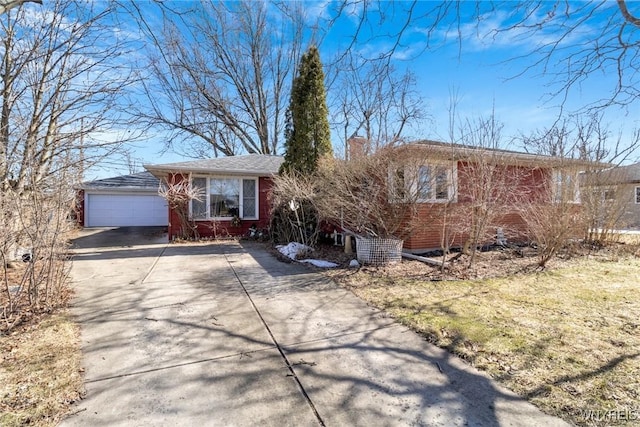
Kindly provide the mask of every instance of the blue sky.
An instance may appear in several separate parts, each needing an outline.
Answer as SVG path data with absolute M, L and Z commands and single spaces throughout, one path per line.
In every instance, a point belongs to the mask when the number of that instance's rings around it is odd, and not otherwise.
M 562 29 L 550 24 L 548 29 L 532 35 L 519 30 L 513 30 L 490 37 L 491 31 L 504 27 L 509 17 L 508 13 L 499 10 L 486 13 L 481 24 L 472 16 L 474 4 L 467 2 L 463 7 L 461 22 L 461 40 L 446 31 L 446 21 L 439 25 L 428 42 L 425 32 L 429 29 L 430 19 L 418 19 L 405 33 L 403 47 L 396 52 L 396 64 L 410 68 L 418 75 L 418 89 L 428 103 L 428 111 L 434 119 L 425 136 L 444 139 L 448 136 L 448 110 L 451 104 L 451 91 L 458 94 L 457 110 L 462 119 L 489 115 L 494 110 L 498 119 L 505 124 L 505 135 L 526 133 L 533 129 L 551 125 L 558 116 L 562 97 L 550 97 L 549 93 L 558 88 L 551 73 L 561 70 L 553 61 L 546 70 L 539 66 L 522 76 L 515 77 L 541 57 L 528 53 L 538 46 L 560 37 Z M 608 98 L 616 82 L 615 69 L 603 69 L 592 74 L 586 80 L 572 88 L 564 106 L 565 111 L 573 111 L 604 98 Z M 571 32 L 558 47 L 559 59 L 574 51 L 574 43 L 587 43 L 609 18 L 622 20 L 614 2 L 611 3 Z M 613 129 L 638 125 L 638 105 L 632 105 L 627 108 L 611 108 L 607 116 Z M 435 2 L 417 3 L 415 15 L 432 8 Z M 373 50 L 376 43 L 383 46 L 387 40 L 383 37 L 359 48 Z M 394 29 L 372 28 L 373 35 L 393 33 Z M 332 38 L 328 36 L 323 45 L 324 51 L 330 50 Z M 404 23 L 403 17 L 398 15 L 397 26 Z M 465 6 L 469 13 L 465 19 Z
M 412 24 L 403 30 L 411 3 L 404 2 L 372 4 L 366 14 L 359 1 L 356 6 L 344 9 L 332 27 L 322 26 L 315 33 L 324 62 L 328 63 L 351 42 L 362 17 L 368 17 L 353 48 L 363 56 L 372 57 L 381 52 L 387 52 L 398 39 L 394 36 L 403 31 L 392 58 L 394 65 L 401 70 L 409 68 L 416 76 L 416 91 L 425 101 L 425 112 L 431 120 L 424 120 L 409 132 L 408 137 L 448 140 L 449 109 L 451 105 L 451 93 L 457 93 L 456 109 L 459 120 L 487 117 L 493 112 L 504 127 L 505 145 L 511 136 L 551 126 L 560 112 L 561 97 L 548 97 L 549 92 L 558 87 L 554 82 L 553 74 L 567 64 L 550 63 L 547 68 L 537 67 L 521 76 L 516 76 L 541 57 L 528 54 L 542 44 L 557 39 L 563 30 L 561 25 L 552 23 L 542 31 L 532 34 L 518 29 L 487 37 L 495 28 L 502 28 L 513 19 L 508 10 L 484 11 L 479 25 L 472 2 L 463 3 L 459 26 L 452 27 L 462 36 L 460 40 L 451 31 L 453 19 L 446 19 L 434 26 L 431 12 L 438 2 L 417 2 L 412 9 Z M 603 68 L 590 74 L 589 78 L 572 88 L 564 104 L 564 112 L 577 110 L 600 99 L 609 97 L 616 81 L 614 70 Z M 567 57 L 578 44 L 587 42 L 611 20 L 621 19 L 615 2 L 609 2 L 569 33 L 558 47 L 559 58 Z M 137 163 L 162 163 L 189 160 L 170 152 L 161 153 L 162 134 L 153 139 L 132 146 L 132 159 Z M 639 111 L 637 102 L 626 106 L 608 108 L 604 118 L 612 131 L 628 134 L 638 125 Z M 320 17 L 325 23 L 336 16 L 336 2 L 305 2 L 310 18 Z M 93 178 L 128 172 L 119 159 L 93 171 Z M 334 134 L 333 140 L 336 151 L 341 152 L 343 145 L 341 138 Z M 585 10 L 570 10 L 577 20 L 584 18 Z M 537 13 L 543 17 L 553 12 L 542 10 Z M 575 9 L 586 3 L 569 3 Z M 307 41 L 313 36 L 310 28 Z

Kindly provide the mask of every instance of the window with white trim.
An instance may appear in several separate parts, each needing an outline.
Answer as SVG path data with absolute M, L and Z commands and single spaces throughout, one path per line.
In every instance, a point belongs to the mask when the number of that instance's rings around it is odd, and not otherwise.
M 191 214 L 193 219 L 231 219 L 235 217 L 243 219 L 257 219 L 258 205 L 258 178 L 212 177 L 202 177 L 194 176 L 192 180 L 192 186 L 200 189 L 201 200 L 191 200 Z
M 396 167 L 391 169 L 389 174 L 390 184 L 390 200 L 406 201 L 409 197 L 420 203 L 437 203 L 450 201 L 456 199 L 456 169 L 444 164 L 433 163 L 422 165 L 418 167 Z
M 423 202 L 443 202 L 453 199 L 454 193 L 454 185 L 453 174 L 451 168 L 441 165 L 432 164 L 430 165 L 423 165 L 418 168 L 416 185 L 417 197 L 418 201 Z
M 578 174 L 573 171 L 561 170 L 553 170 L 553 200 L 557 203 L 565 202 L 572 203 L 580 203 L 580 192 Z

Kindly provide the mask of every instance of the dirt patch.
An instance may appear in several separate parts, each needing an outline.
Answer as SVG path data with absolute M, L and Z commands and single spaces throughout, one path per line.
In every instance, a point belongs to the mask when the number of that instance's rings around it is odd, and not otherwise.
M 552 259 L 545 268 L 539 268 L 536 248 L 529 246 L 497 247 L 489 247 L 477 253 L 474 263 L 470 266 L 470 256 L 457 252 L 453 252 L 445 256 L 446 269 L 422 262 L 403 258 L 402 262 L 381 267 L 360 266 L 359 271 L 384 276 L 438 281 L 451 280 L 487 279 L 534 273 L 568 267 L 583 259 L 589 259 L 609 261 L 631 256 L 640 258 L 640 241 L 636 245 L 622 242 L 613 243 L 605 247 L 596 247 L 585 245 L 576 245 L 564 250 Z M 356 253 L 346 254 L 342 246 L 320 245 L 309 257 L 330 261 L 338 264 L 339 268 L 330 271 L 331 275 L 353 274 L 354 269 L 349 267 L 350 261 L 356 259 Z M 422 255 L 440 263 L 444 260 L 441 253 L 433 252 Z M 271 248 L 274 255 L 279 256 L 276 250 Z
M 480 252 L 473 266 L 469 268 L 469 256 L 458 253 L 453 253 L 446 256 L 446 268 L 444 269 L 419 261 L 404 259 L 399 263 L 379 267 L 361 266 L 359 270 L 381 276 L 412 278 L 427 280 L 455 280 L 473 278 L 501 277 L 531 271 L 538 269 L 535 251 L 529 248 L 495 248 L 489 251 Z M 350 260 L 356 259 L 356 253 L 346 254 L 343 247 L 330 245 L 320 245 L 309 257 L 336 262 L 341 267 L 333 270 L 331 274 L 339 275 L 353 273 L 353 268 L 349 269 Z M 441 254 L 423 254 L 436 262 L 442 262 L 443 258 Z M 554 263 L 555 267 L 562 265 L 566 261 L 559 259 Z

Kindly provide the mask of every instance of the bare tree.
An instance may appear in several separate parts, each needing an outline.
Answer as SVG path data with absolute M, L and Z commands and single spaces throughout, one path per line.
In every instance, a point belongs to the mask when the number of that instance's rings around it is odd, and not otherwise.
M 471 38 L 500 47 L 507 43 L 516 47 L 513 59 L 527 58 L 527 65 L 515 71 L 513 76 L 538 74 L 554 78 L 548 93 L 563 105 L 570 93 L 595 73 L 602 71 L 617 78 L 611 96 L 591 107 L 633 103 L 638 85 L 634 56 L 637 51 L 637 20 L 628 2 L 580 2 L 550 1 L 514 2 L 498 1 L 476 2 L 382 2 L 371 0 L 344 0 L 327 4 L 315 20 L 305 15 L 298 4 L 280 2 L 252 3 L 221 3 L 213 1 L 185 6 L 163 2 L 121 5 L 136 16 L 154 48 L 151 62 L 144 66 L 153 73 L 144 85 L 149 98 L 140 114 L 148 124 L 172 131 L 167 145 L 195 157 L 253 152 L 276 153 L 281 143 L 287 95 L 302 44 L 311 39 L 322 48 L 329 33 L 349 21 L 349 31 L 333 57 L 327 60 L 329 98 L 335 127 L 345 139 L 360 131 L 372 141 L 393 141 L 406 132 L 406 126 L 420 118 L 419 98 L 412 95 L 412 74 L 396 74 L 395 69 L 403 69 L 401 61 L 418 57 L 433 46 L 457 41 L 463 54 L 463 41 Z
M 458 235 L 464 237 L 462 253 L 469 255 L 467 267 L 471 268 L 474 264 L 481 246 L 499 241 L 504 244 L 509 237 L 518 237 L 512 223 L 517 212 L 514 207 L 522 200 L 527 201 L 535 190 L 530 188 L 530 183 L 534 181 L 532 168 L 522 164 L 513 153 L 503 149 L 504 141 L 502 135 L 503 124 L 496 118 L 495 111 L 485 118 L 461 120 L 457 113 L 458 95 L 455 90 L 451 90 L 449 112 L 449 137 L 451 141 L 451 156 L 458 160 L 457 175 L 459 196 L 454 209 L 446 217 L 449 224 L 447 228 L 454 229 Z
M 638 147 L 637 130 L 632 138 L 623 139 L 622 134 L 614 135 L 608 126 L 604 122 L 603 113 L 593 112 L 588 114 L 566 116 L 557 121 L 547 128 L 535 130 L 529 135 L 521 135 L 519 139 L 522 146 L 526 152 L 551 156 L 597 162 L 606 162 L 619 164 L 629 160 L 631 156 Z
M 65 262 L 68 245 L 67 240 L 70 231 L 73 227 L 68 215 L 75 194 L 65 180 L 74 178 L 66 175 L 68 170 L 47 179 L 46 187 L 48 191 L 31 191 L 21 194 L 10 188 L 2 193 L 2 210 L 0 214 L 4 220 L 0 225 L 0 270 L 3 274 L 0 289 L 0 330 L 10 329 L 32 315 L 53 310 L 65 304 L 70 294 L 67 289 L 67 275 L 69 265 Z
M 303 22 L 303 4 L 280 3 L 276 5 L 243 1 L 235 3 L 208 1 L 191 5 L 186 9 L 169 9 L 165 3 L 156 3 L 163 15 L 162 30 L 157 32 L 157 25 L 149 23 L 148 12 L 153 9 L 153 4 L 138 5 L 134 4 L 126 5 L 135 15 L 151 42 L 150 61 L 147 65 L 151 75 L 144 88 L 147 105 L 137 115 L 151 126 L 156 126 L 174 132 L 168 143 L 171 147 L 193 157 L 226 155 L 231 156 L 242 152 L 251 153 L 276 154 L 281 143 L 291 83 L 301 54 Z M 192 141 L 184 148 L 184 141 L 173 143 L 176 138 Z
M 401 52 L 409 50 L 411 58 L 415 58 L 434 45 L 456 41 L 461 55 L 464 41 L 473 38 L 489 45 L 507 45 L 520 47 L 512 59 L 526 59 L 526 65 L 509 77 L 532 76 L 544 76 L 552 79 L 547 96 L 551 99 L 558 99 L 563 106 L 572 90 L 578 91 L 591 76 L 603 74 L 613 76 L 609 94 L 588 107 L 599 109 L 614 105 L 630 105 L 637 99 L 640 91 L 637 57 L 640 46 L 640 13 L 635 3 L 621 0 L 615 2 L 603 1 L 568 2 L 564 0 L 544 1 L 529 1 L 421 2 L 415 1 L 382 3 L 375 0 L 344 0 L 332 5 L 330 25 L 348 17 L 359 16 L 351 41 L 346 47 L 344 56 L 355 47 L 382 41 L 385 47 L 377 50 L 370 50 L 365 60 L 385 59 L 390 64 Z M 419 28 L 425 39 L 420 48 L 411 43 L 415 28 Z M 371 28 L 385 28 L 390 30 L 383 35 Z
M 318 30 L 320 39 L 331 29 L 343 24 L 340 20 L 346 20 L 355 23 L 355 29 L 348 35 L 346 43 L 336 57 L 335 62 L 340 63 L 362 46 L 375 45 L 382 41 L 383 47 L 365 51 L 360 49 L 357 53 L 359 64 L 376 61 L 389 65 L 400 56 L 410 59 L 416 57 L 431 47 L 431 41 L 437 38 L 435 34 L 447 33 L 456 29 L 460 32 L 460 2 L 421 2 L 414 0 L 403 2 L 381 2 L 377 0 L 341 0 L 341 1 L 329 3 L 327 11 L 328 18 Z M 404 52 L 410 44 L 409 39 L 416 27 L 427 35 L 427 43 L 422 45 L 407 58 Z M 384 27 L 384 32 L 379 30 Z
M 1 107 L 0 120 L 0 190 L 14 189 L 20 193 L 27 187 L 36 188 L 47 178 L 75 165 L 81 159 L 88 161 L 107 152 L 131 135 L 100 137 L 125 127 L 123 109 L 117 110 L 125 91 L 134 79 L 130 67 L 124 64 L 128 49 L 109 26 L 112 10 L 109 5 L 79 3 L 72 0 L 59 0 L 35 11 L 23 7 L 9 11 L 0 22 L 0 75 Z
M 472 37 L 480 42 L 500 47 L 507 43 L 517 47 L 513 59 L 527 58 L 527 64 L 508 77 L 537 74 L 553 78 L 548 94 L 563 105 L 569 93 L 598 71 L 617 77 L 609 97 L 592 106 L 627 105 L 637 98 L 638 76 L 634 59 L 638 46 L 636 32 L 639 22 L 628 2 L 502 1 L 470 2 L 381 2 L 374 0 L 343 0 L 306 9 L 324 8 L 315 19 L 303 12 L 300 4 L 282 2 L 250 3 L 223 3 L 211 1 L 186 5 L 158 1 L 142 4 L 121 3 L 138 19 L 154 50 L 151 62 L 142 66 L 153 74 L 144 82 L 148 97 L 145 108 L 139 112 L 149 125 L 172 131 L 167 144 L 190 156 L 230 155 L 242 152 L 276 153 L 282 140 L 283 124 L 290 83 L 304 42 L 312 40 L 321 47 L 332 30 L 344 31 L 346 21 L 352 30 L 346 34 L 335 55 L 325 63 L 328 71 L 327 85 L 336 128 L 345 139 L 360 131 L 372 141 L 395 141 L 420 114 L 419 98 L 412 96 L 412 74 L 398 75 L 393 69 L 404 60 L 417 58 L 435 45 L 457 42 L 463 55 L 463 41 Z
M 570 246 L 572 242 L 582 237 L 591 240 L 596 240 L 607 235 L 609 231 L 602 233 L 598 228 L 603 227 L 610 231 L 621 217 L 618 211 L 618 205 L 605 200 L 604 189 L 599 182 L 603 175 L 598 171 L 612 165 L 603 162 L 607 159 L 622 161 L 638 145 L 633 141 L 621 148 L 620 140 L 612 145 L 609 141 L 610 133 L 601 123 L 601 114 L 592 114 L 585 118 L 577 116 L 564 118 L 549 128 L 533 132 L 531 136 L 522 138 L 522 143 L 526 150 L 533 153 L 553 156 L 555 164 L 549 164 L 547 180 L 540 197 L 521 203 L 521 215 L 527 226 L 530 240 L 538 247 L 538 265 L 543 268 L 559 251 Z
M 368 142 L 369 146 L 366 151 L 374 151 L 383 146 L 399 143 L 406 134 L 409 128 L 417 126 L 425 117 L 423 102 L 415 90 L 416 80 L 414 75 L 408 70 L 401 74 L 390 64 L 383 60 L 360 62 L 351 53 L 344 57 L 345 64 L 334 64 L 334 71 L 338 74 L 333 87 L 337 95 L 333 97 L 334 112 L 333 116 L 334 128 L 340 129 L 345 141 L 356 135 L 362 135 Z M 345 156 L 348 156 L 348 150 L 345 146 Z
M 622 186 L 628 178 L 623 168 L 613 167 L 603 170 L 598 170 L 594 168 L 585 172 L 582 177 L 581 202 L 585 219 L 583 237 L 585 241 L 600 246 L 611 242 L 616 236 L 616 232 L 628 226 L 627 209 L 629 195 Z
M 363 156 L 347 161 L 329 158 L 325 158 L 319 165 L 316 182 L 318 198 L 317 205 L 321 218 L 330 220 L 360 235 L 370 237 L 403 239 L 409 236 L 416 226 L 426 219 L 418 214 L 425 191 L 430 191 L 432 183 L 430 180 L 421 180 L 420 167 L 428 163 L 429 153 L 422 147 L 404 146 L 406 147 L 383 147 L 371 155 Z
M 25 314 L 54 308 L 64 300 L 66 287 L 64 259 L 72 209 L 75 198 L 73 186 L 81 177 L 85 163 L 93 161 L 115 149 L 131 133 L 123 132 L 124 138 L 115 134 L 127 124 L 124 108 L 118 108 L 127 89 L 134 81 L 134 75 L 125 62 L 128 52 L 127 45 L 113 28 L 111 5 L 70 0 L 55 0 L 37 8 L 14 7 L 0 17 L 0 251 L 4 272 L 4 292 L 0 296 L 4 319 L 10 327 Z M 19 281 L 8 277 L 8 270 L 16 256 L 21 256 L 25 262 Z
M 196 157 L 253 153 L 276 154 L 281 147 L 290 88 L 304 43 L 322 38 L 322 31 L 329 26 L 338 24 L 330 18 L 310 16 L 299 3 L 271 2 L 257 4 L 253 2 L 224 3 L 209 1 L 186 6 L 157 2 L 142 5 L 122 3 L 123 7 L 135 16 L 150 43 L 150 62 L 143 66 L 151 72 L 143 87 L 147 100 L 137 114 L 150 126 L 171 131 L 167 145 L 183 154 Z M 334 114 L 334 121 L 346 137 L 363 130 L 371 141 L 397 141 L 406 129 L 423 117 L 422 102 L 414 91 L 415 78 L 411 72 L 397 73 L 387 57 L 372 61 L 355 54 L 349 48 L 336 54 L 329 67 L 332 75 L 327 78 L 330 102 L 342 112 Z M 336 9 L 336 19 L 345 11 Z M 162 21 L 160 32 L 157 20 Z
M 29 2 L 33 2 L 35 3 L 42 4 L 42 0 L 4 0 L 0 1 L 0 14 L 4 13 L 11 9 L 18 7 L 23 4 Z
M 572 242 L 580 238 L 585 227 L 586 220 L 584 212 L 576 201 L 577 188 L 575 180 L 566 177 L 577 176 L 575 167 L 566 164 L 556 166 L 556 177 L 549 176 L 546 183 L 536 197 L 521 201 L 518 206 L 520 214 L 526 225 L 529 240 L 537 246 L 538 264 L 541 268 L 545 268 L 548 262 L 563 249 L 569 247 Z
M 492 37 L 511 36 L 516 44 L 526 40 L 535 41 L 531 50 L 522 54 L 521 58 L 527 58 L 529 65 L 518 74 L 544 74 L 553 77 L 554 85 L 548 94 L 552 97 L 558 97 L 564 102 L 572 90 L 580 90 L 580 86 L 593 74 L 603 74 L 615 76 L 608 95 L 589 106 L 598 109 L 612 105 L 627 105 L 633 103 L 639 95 L 637 58 L 640 41 L 638 35 L 640 20 L 629 9 L 629 3 L 624 0 L 613 2 L 600 1 L 578 2 L 557 1 L 519 2 L 516 7 L 512 2 L 498 4 L 499 10 L 510 13 L 502 18 L 500 27 L 492 29 L 488 32 Z

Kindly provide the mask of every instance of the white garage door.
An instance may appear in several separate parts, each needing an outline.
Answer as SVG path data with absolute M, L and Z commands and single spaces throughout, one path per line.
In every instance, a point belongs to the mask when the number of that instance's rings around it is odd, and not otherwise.
M 158 195 L 144 194 L 88 194 L 85 206 L 85 223 L 87 227 L 114 226 L 163 226 L 168 224 L 168 209 L 166 200 Z

